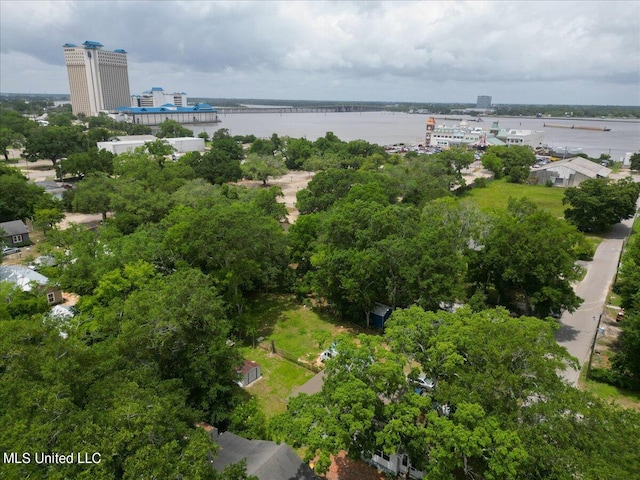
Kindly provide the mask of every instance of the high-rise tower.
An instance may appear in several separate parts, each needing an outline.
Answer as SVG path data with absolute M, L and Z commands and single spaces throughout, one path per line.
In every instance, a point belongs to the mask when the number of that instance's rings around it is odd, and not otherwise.
M 112 110 L 121 106 L 128 106 L 130 102 L 130 95 L 126 51 L 120 49 L 113 51 L 103 50 L 103 45 L 94 41 L 86 41 L 80 46 L 68 43 L 63 46 L 66 64 L 68 72 L 72 110 L 75 115 L 80 113 L 90 116 L 97 116 L 101 110 Z

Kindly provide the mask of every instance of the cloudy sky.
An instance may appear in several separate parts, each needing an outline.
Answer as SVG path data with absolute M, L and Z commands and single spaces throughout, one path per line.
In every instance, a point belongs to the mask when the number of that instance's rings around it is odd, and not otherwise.
M 62 44 L 96 40 L 109 50 L 124 48 L 128 53 L 131 94 L 159 86 L 168 91 L 183 91 L 194 97 L 475 103 L 476 95 L 491 95 L 495 103 L 640 105 L 640 1 L 609 2 L 605 1 L 385 2 L 346 1 L 224 2 L 170 1 L 26 1 L 0 0 L 0 91 L 22 93 L 69 93 Z

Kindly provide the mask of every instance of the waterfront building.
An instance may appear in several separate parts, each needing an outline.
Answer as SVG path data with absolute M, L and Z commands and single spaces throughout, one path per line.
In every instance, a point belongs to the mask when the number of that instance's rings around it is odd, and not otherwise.
M 123 153 L 127 153 L 134 152 L 136 148 L 141 147 L 148 143 L 155 142 L 158 138 L 152 135 L 136 135 L 132 136 L 121 136 L 112 140 L 103 142 L 97 142 L 97 146 L 99 150 L 106 150 L 116 155 Z M 164 138 L 163 141 L 172 146 L 176 154 L 181 154 L 194 151 L 205 152 L 205 143 L 203 138 L 195 137 L 178 137 L 176 138 Z
M 542 144 L 544 139 L 544 132 L 540 131 L 516 129 L 499 129 L 498 122 L 494 122 L 488 132 L 484 130 L 479 126 L 472 126 L 463 120 L 457 125 L 438 125 L 432 116 L 427 121 L 426 126 L 425 145 L 444 148 L 470 145 L 484 147 L 494 145 L 526 145 L 536 148 Z
M 165 92 L 163 88 L 159 87 L 152 87 L 152 89 L 145 91 L 140 95 L 132 95 L 130 105 L 133 107 L 160 107 L 168 104 L 180 107 L 187 107 L 187 97 L 185 92 L 179 92 L 169 93 Z
M 116 109 L 117 114 L 115 120 L 138 124 L 153 126 L 158 125 L 166 120 L 173 120 L 183 124 L 197 124 L 201 123 L 205 124 L 218 123 L 219 121 L 216 108 L 208 104 L 198 104 L 190 106 L 178 106 L 170 104 L 166 104 L 159 107 L 120 107 Z
M 112 110 L 130 103 L 130 94 L 126 51 L 121 49 L 112 51 L 104 50 L 101 43 L 93 41 L 86 41 L 80 46 L 68 43 L 63 46 L 69 80 L 72 109 L 73 114 L 83 114 L 89 116 L 97 116 L 99 112 Z

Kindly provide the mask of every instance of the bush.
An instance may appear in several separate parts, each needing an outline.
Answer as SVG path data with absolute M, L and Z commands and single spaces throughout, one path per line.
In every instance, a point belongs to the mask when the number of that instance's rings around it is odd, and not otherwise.
M 479 177 L 474 180 L 473 185 L 474 188 L 486 188 L 488 185 L 489 181 L 487 178 L 483 177 Z
M 614 370 L 599 368 L 591 368 L 588 379 L 599 382 L 608 384 L 625 390 L 635 391 L 638 390 L 639 385 L 630 378 Z

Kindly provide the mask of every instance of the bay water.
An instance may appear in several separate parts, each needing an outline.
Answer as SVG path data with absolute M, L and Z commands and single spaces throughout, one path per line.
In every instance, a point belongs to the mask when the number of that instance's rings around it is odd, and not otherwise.
M 211 135 L 220 128 L 227 128 L 231 135 L 254 135 L 260 138 L 269 138 L 274 132 L 280 136 L 303 137 L 313 141 L 331 131 L 341 140 L 348 141 L 360 139 L 380 145 L 407 144 L 418 144 L 424 142 L 426 122 L 430 115 L 395 112 L 329 112 L 325 113 L 251 113 L 219 114 L 220 124 L 206 124 L 184 125 L 196 134 L 204 131 Z M 484 121 L 476 123 L 472 117 L 453 114 L 447 116 L 433 115 L 438 125 L 458 125 L 462 119 L 475 126 L 488 130 L 493 122 L 498 121 L 501 128 L 544 131 L 544 144 L 560 149 L 579 149 L 591 157 L 599 157 L 602 153 L 610 155 L 612 160 L 620 161 L 627 152 L 640 152 L 640 120 L 507 117 L 482 117 Z M 570 129 L 571 125 L 598 128 L 602 130 Z M 546 127 L 545 124 L 564 125 L 569 128 Z M 605 127 L 611 131 L 603 131 Z

